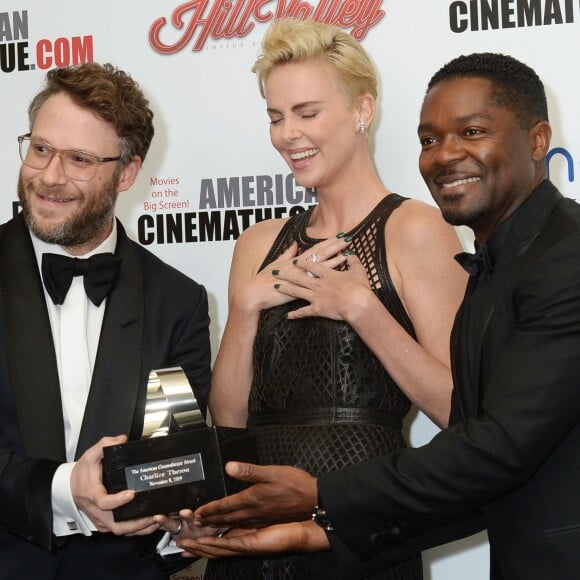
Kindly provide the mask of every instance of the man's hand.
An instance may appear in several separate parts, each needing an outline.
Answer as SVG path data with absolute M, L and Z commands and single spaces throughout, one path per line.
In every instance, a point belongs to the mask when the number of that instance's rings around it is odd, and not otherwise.
M 129 502 L 134 498 L 135 492 L 128 490 L 109 495 L 102 482 L 102 469 L 103 447 L 118 444 L 122 444 L 127 441 L 127 437 L 123 435 L 116 437 L 105 437 L 84 453 L 76 463 L 71 474 L 71 491 L 76 505 L 92 522 L 100 533 L 111 532 L 116 535 L 145 535 L 155 532 L 159 526 L 152 517 L 120 522 L 114 522 L 112 510 Z
M 180 510 L 180 517 L 171 516 L 160 514 L 153 516 L 155 522 L 159 525 L 159 529 L 169 532 L 175 539 L 194 539 L 203 536 L 214 536 L 227 531 L 227 528 L 215 528 L 211 526 L 203 527 L 196 526 L 192 522 L 192 514 L 191 510 Z M 189 517 L 181 517 L 181 513 L 189 514 Z
M 227 462 L 226 471 L 231 477 L 255 484 L 241 492 L 207 504 L 197 509 L 193 515 L 193 525 L 204 526 L 224 527 L 245 526 L 262 527 L 269 524 L 304 520 L 310 516 L 317 501 L 317 482 L 315 478 L 303 470 L 287 466 L 261 466 L 237 462 Z
M 177 545 L 186 551 L 186 555 L 209 558 L 213 558 L 233 556 L 252 556 L 284 553 L 289 552 L 312 552 L 328 550 L 330 546 L 326 533 L 322 528 L 312 521 L 306 521 L 275 525 L 258 529 L 238 529 L 230 530 L 224 537 L 202 537 L 195 540 L 177 538 Z

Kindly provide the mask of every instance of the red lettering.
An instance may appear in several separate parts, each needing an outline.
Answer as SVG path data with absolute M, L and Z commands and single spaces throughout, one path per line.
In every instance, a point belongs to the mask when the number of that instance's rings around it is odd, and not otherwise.
M 65 38 L 57 38 L 53 45 L 53 51 L 55 63 L 57 67 L 61 67 L 66 66 L 70 64 L 70 53 L 68 40 Z
M 93 36 L 83 36 L 85 37 L 76 36 L 71 39 L 72 62 L 74 65 L 83 64 L 89 62 L 93 62 L 94 59 L 93 54 Z
M 37 67 L 44 70 L 50 68 L 52 65 L 52 58 L 46 54 L 51 54 L 52 50 L 52 46 L 49 40 L 43 39 L 37 42 L 36 49 L 36 61 Z
M 270 10 L 262 12 L 264 5 L 274 0 L 213 0 L 210 7 L 209 0 L 193 0 L 182 4 L 175 9 L 171 17 L 171 23 L 175 29 L 184 31 L 174 43 L 167 43 L 161 40 L 161 34 L 167 27 L 168 23 L 166 17 L 160 17 L 152 23 L 149 33 L 149 41 L 154 50 L 163 54 L 172 54 L 181 50 L 197 35 L 191 50 L 199 51 L 204 47 L 208 38 L 214 39 L 238 37 L 243 38 L 255 27 L 254 22 L 250 21 L 252 17 L 257 22 L 266 22 L 273 19 L 290 16 L 302 19 L 311 18 L 316 21 L 333 24 L 343 28 L 352 28 L 352 34 L 358 40 L 363 39 L 371 28 L 382 19 L 385 13 L 380 7 L 382 0 L 320 0 L 316 7 L 304 0 L 276 0 L 276 8 L 274 13 Z
M 93 36 L 87 36 L 81 37 L 77 36 L 70 39 L 59 37 L 53 42 L 47 39 L 43 39 L 37 42 L 36 49 L 36 59 L 37 67 L 44 70 L 54 66 L 58 67 L 67 66 L 71 64 L 77 65 L 93 61 Z

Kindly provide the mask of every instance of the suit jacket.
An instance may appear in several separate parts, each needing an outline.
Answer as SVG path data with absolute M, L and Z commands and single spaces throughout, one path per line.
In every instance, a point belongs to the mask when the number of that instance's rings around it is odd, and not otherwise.
M 549 181 L 544 181 L 515 213 L 489 281 L 479 314 L 480 328 L 465 346 L 463 308 L 458 312 L 451 339 L 454 386 L 450 427 L 437 435 L 428 445 L 371 461 L 319 479 L 319 494 L 337 530 L 334 547 L 350 571 L 379 567 L 392 556 L 391 546 L 424 548 L 446 540 L 446 528 L 454 537 L 462 521 L 480 510 L 489 533 L 492 578 L 512 580 L 580 578 L 580 316 L 580 205 L 563 197 Z
M 136 578 L 159 578 L 160 568 L 154 564 L 156 534 L 145 538 L 120 538 L 105 534 L 57 540 L 52 536 L 51 489 L 52 476 L 59 465 L 66 461 L 63 419 L 56 359 L 42 282 L 28 231 L 20 215 L 0 227 L 0 578 L 53 578 L 57 567 L 62 571 L 71 568 L 70 577 Z M 127 434 L 132 438 L 139 438 L 143 423 L 147 381 L 150 369 L 183 366 L 205 413 L 210 377 L 210 356 L 208 302 L 205 289 L 130 240 L 118 221 L 117 255 L 122 260 L 117 283 L 107 300 L 97 355 L 77 450 L 77 457 L 104 436 Z M 116 552 L 127 564 L 126 572 L 118 572 L 118 561 L 109 571 L 99 568 L 99 554 L 109 557 Z M 80 574 L 79 562 L 88 570 Z

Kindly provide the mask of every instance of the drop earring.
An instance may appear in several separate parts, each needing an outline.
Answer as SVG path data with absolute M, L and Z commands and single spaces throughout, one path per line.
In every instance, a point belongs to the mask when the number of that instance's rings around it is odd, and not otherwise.
M 366 133 L 366 125 L 364 120 L 361 116 L 359 119 L 359 129 L 356 134 L 359 135 L 365 135 Z

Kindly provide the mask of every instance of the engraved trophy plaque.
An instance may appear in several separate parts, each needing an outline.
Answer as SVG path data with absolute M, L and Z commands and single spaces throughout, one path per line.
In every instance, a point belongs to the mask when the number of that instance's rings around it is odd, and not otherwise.
M 103 471 L 103 482 L 109 493 L 130 489 L 137 493 L 131 502 L 113 510 L 115 522 L 157 514 L 171 514 L 182 508 L 194 509 L 200 505 L 234 492 L 241 488 L 240 482 L 231 479 L 224 472 L 224 465 L 228 460 L 255 461 L 254 441 L 246 429 L 208 427 L 186 376 L 181 367 L 151 370 L 147 388 L 147 397 L 142 435 L 140 440 L 104 448 Z

